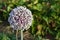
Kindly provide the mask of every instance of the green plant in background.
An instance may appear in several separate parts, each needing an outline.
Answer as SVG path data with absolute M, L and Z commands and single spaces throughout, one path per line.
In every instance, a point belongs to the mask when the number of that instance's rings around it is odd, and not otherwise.
M 16 40 L 15 34 L 10 34 L 0 33 L 0 40 Z
M 36 38 L 45 38 L 54 39 L 52 40 L 56 39 L 60 40 L 60 0 L 19 0 L 15 2 L 14 0 L 10 0 L 7 2 L 0 3 L 0 20 L 6 20 L 7 20 L 9 15 L 8 15 L 10 11 L 14 8 L 18 6 L 25 6 L 32 11 L 34 18 L 34 20 L 32 26 L 29 31 L 32 33 L 30 34 L 34 34 L 33 35 L 36 39 L 37 40 L 41 40 Z M 4 18 L 5 19 L 3 19 L 3 18 Z M 38 29 L 39 28 L 41 29 Z M 37 36 L 39 37 L 36 37 Z
M 2 33 L 0 33 L 0 40 L 10 40 L 10 38 L 4 34 Z

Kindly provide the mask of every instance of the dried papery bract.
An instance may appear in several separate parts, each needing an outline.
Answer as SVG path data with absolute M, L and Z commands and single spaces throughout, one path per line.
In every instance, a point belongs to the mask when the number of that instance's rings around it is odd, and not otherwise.
M 31 11 L 25 7 L 22 6 L 15 8 L 11 11 L 9 15 L 11 16 L 8 18 L 8 22 L 9 22 L 11 27 L 15 30 L 23 30 L 21 32 L 25 30 L 29 29 L 32 23 L 33 17 Z M 21 40 L 22 40 L 22 39 L 21 38 Z

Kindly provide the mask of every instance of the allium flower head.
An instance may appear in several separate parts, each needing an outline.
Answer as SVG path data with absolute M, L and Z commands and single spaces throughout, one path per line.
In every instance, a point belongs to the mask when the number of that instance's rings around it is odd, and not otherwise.
M 13 29 L 15 30 L 19 29 L 17 30 L 25 30 L 29 29 L 32 23 L 33 17 L 31 11 L 25 7 L 21 6 L 16 8 L 15 8 L 11 11 L 9 15 L 11 16 L 8 18 L 8 21 Z

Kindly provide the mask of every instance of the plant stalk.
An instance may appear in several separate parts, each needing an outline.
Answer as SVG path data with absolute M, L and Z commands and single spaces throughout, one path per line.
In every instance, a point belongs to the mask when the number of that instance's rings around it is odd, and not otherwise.
M 21 30 L 21 40 L 23 40 L 23 30 Z
M 18 40 L 18 30 L 16 30 L 16 40 Z

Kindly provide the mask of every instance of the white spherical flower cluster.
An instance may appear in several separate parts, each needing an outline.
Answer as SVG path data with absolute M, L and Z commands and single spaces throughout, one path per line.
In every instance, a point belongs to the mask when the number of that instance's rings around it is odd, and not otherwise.
M 9 15 L 10 15 L 8 19 L 8 23 L 9 22 L 11 27 L 15 30 L 18 30 L 16 29 L 21 30 L 25 30 L 29 29 L 32 23 L 33 17 L 31 11 L 25 7 L 21 6 L 20 7 L 14 8 Z

